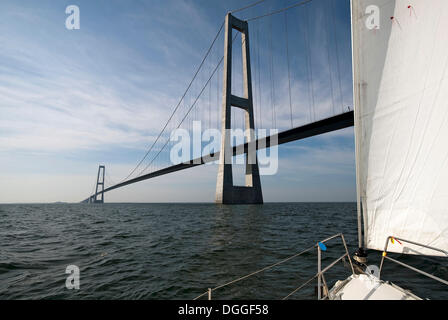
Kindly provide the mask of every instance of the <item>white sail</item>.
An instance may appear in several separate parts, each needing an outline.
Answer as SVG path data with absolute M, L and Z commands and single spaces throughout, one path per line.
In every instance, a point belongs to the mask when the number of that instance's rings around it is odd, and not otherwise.
M 448 251 L 448 11 L 448 0 L 352 0 L 352 18 L 354 94 L 357 174 L 358 195 L 362 206 L 364 229 L 364 243 L 367 248 L 383 250 L 388 235 L 413 241 Z M 395 241 L 389 244 L 388 251 L 440 256 L 440 252 Z

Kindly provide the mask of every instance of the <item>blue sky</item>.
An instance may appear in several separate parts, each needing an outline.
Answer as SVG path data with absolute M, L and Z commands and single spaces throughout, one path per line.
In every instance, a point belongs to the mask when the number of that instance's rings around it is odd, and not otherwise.
M 0 4 L 0 178 L 0 203 L 61 201 L 76 202 L 85 198 L 91 192 L 99 163 L 106 165 L 108 183 L 120 181 L 134 168 L 156 137 L 178 102 L 228 11 L 245 6 L 254 1 L 182 0 L 146 1 L 25 1 L 2 0 Z M 315 0 L 309 4 L 287 11 L 288 40 L 293 116 L 294 125 L 304 124 L 319 119 L 332 115 L 352 104 L 349 0 Z M 353 127 L 336 132 L 279 146 L 279 170 L 276 175 L 261 177 L 265 201 L 355 201 L 355 177 Z M 290 127 L 288 80 L 286 53 L 285 17 L 284 13 L 250 22 L 256 125 L 272 129 L 272 105 L 276 108 L 275 124 L 281 131 Z M 213 165 L 193 169 L 138 183 L 106 194 L 106 202 L 214 201 L 217 166 Z M 220 102 L 212 103 L 219 94 L 222 72 L 214 75 L 210 86 L 184 124 L 186 128 L 192 120 L 211 121 L 211 127 L 219 114 Z M 222 32 L 204 67 L 181 106 L 181 111 L 187 108 L 223 53 Z M 238 18 L 246 19 L 297 3 L 293 1 L 266 0 L 262 4 L 236 14 Z M 81 17 L 81 30 L 67 30 L 65 8 L 69 5 L 79 5 Z M 269 57 L 272 53 L 275 67 L 272 77 L 275 102 L 270 95 Z M 306 70 L 307 65 L 312 68 L 314 107 L 309 93 L 311 89 Z M 240 88 L 240 79 L 235 71 L 235 89 Z M 305 32 L 309 38 L 309 51 L 305 45 Z M 173 129 L 178 117 L 167 128 Z

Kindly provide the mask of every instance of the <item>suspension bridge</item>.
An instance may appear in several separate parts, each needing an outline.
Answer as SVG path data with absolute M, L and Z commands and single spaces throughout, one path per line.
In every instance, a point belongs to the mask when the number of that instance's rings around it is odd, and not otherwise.
M 91 195 L 81 202 L 90 203 L 104 203 L 104 193 L 138 182 L 213 162 L 218 163 L 218 170 L 215 202 L 226 204 L 262 204 L 263 199 L 257 154 L 259 150 L 349 127 L 354 125 L 354 113 L 345 103 L 342 77 L 341 56 L 335 17 L 335 0 L 307 0 L 243 19 L 237 18 L 236 14 L 257 6 L 266 0 L 262 0 L 228 13 L 185 91 L 161 130 L 155 137 L 145 154 L 127 176 L 117 183 L 111 183 L 104 165 L 100 165 Z M 179 163 L 172 163 L 169 156 L 174 143 L 170 137 L 173 130 L 182 129 L 193 134 L 195 121 L 200 121 L 204 129 L 221 129 L 220 149 L 210 151 Z M 234 185 L 232 164 L 224 159 L 245 155 L 245 186 Z M 251 129 L 246 135 L 243 143 L 237 145 L 228 134 L 229 130 L 238 128 Z M 278 129 L 275 134 L 264 136 L 257 135 L 255 128 Z M 312 21 L 324 21 L 321 34 L 312 33 Z

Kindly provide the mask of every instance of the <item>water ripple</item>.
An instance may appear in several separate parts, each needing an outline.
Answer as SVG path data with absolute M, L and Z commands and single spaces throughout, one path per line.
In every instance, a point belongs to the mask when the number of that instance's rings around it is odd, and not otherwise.
M 289 203 L 285 204 L 266 204 L 262 206 L 217 206 L 213 204 L 120 204 L 86 205 L 82 204 L 0 205 L 0 242 L 2 246 L 0 253 L 0 299 L 191 299 L 207 289 L 267 266 L 302 250 L 319 240 L 342 231 L 354 252 L 356 244 L 356 205 L 352 203 Z M 233 299 L 279 299 L 315 274 L 317 266 L 316 252 L 310 252 L 297 259 L 213 293 L 216 298 Z M 389 263 L 384 267 L 384 277 L 399 275 L 397 283 L 425 297 L 446 299 L 446 289 Z M 443 261 L 405 256 L 399 259 L 448 279 L 448 268 Z M 73 264 L 80 268 L 80 290 L 65 289 L 66 267 Z M 327 264 L 342 253 L 342 246 L 330 244 L 322 263 Z M 314 285 L 293 296 L 297 299 L 314 299 Z M 342 266 L 337 271 L 347 276 L 347 271 Z M 340 274 L 336 273 L 330 283 L 340 279 Z

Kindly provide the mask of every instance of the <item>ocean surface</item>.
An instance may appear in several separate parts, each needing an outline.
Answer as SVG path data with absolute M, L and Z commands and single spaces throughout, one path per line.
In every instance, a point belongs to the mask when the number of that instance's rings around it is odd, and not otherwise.
M 344 233 L 351 254 L 356 250 L 356 203 L 270 203 L 262 205 L 221 206 L 212 204 L 34 204 L 0 205 L 0 299 L 192 299 L 207 290 L 270 265 L 295 254 L 336 233 Z M 213 292 L 212 299 L 282 299 L 317 273 L 317 252 L 313 250 L 273 268 Z M 386 260 L 382 277 L 412 291 L 420 297 L 434 299 L 448 299 L 447 287 Z M 447 259 L 394 255 L 400 260 L 448 280 Z M 324 253 L 323 267 L 345 252 L 339 238 L 329 242 Z M 340 262 L 325 275 L 326 281 L 330 285 L 349 276 L 350 272 L 347 264 Z M 66 289 L 67 265 L 77 265 L 80 271 L 80 290 Z M 293 295 L 289 299 L 316 299 L 316 280 Z M 369 264 L 379 265 L 380 253 L 372 250 L 369 254 Z

